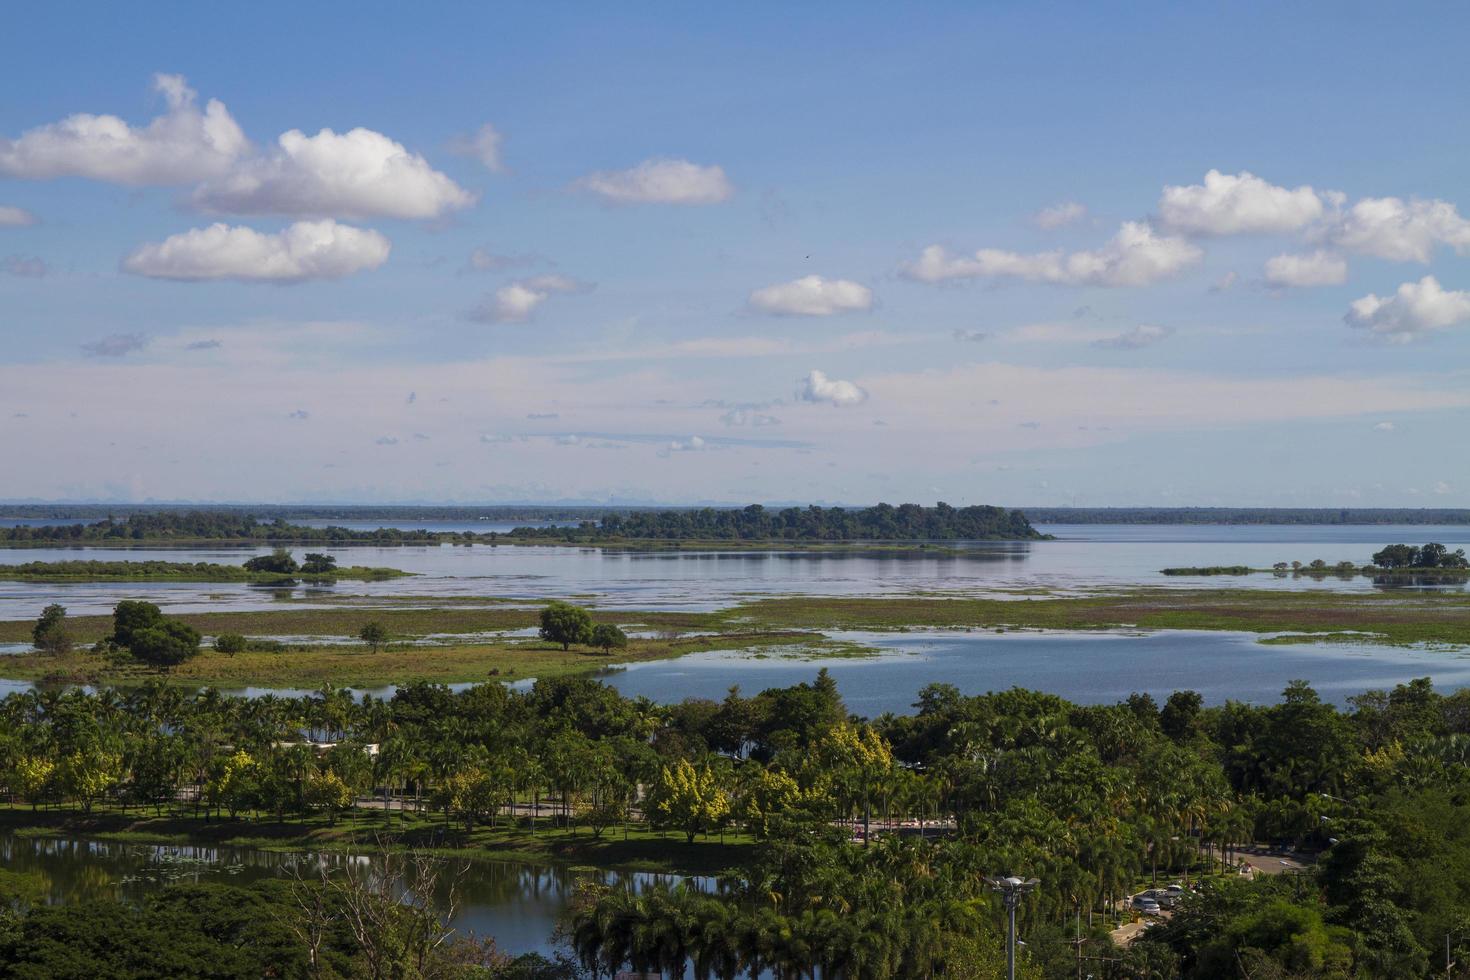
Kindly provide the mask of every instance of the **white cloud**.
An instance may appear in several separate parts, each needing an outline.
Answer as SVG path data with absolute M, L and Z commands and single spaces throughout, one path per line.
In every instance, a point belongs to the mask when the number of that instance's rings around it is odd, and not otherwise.
M 1141 349 L 1158 343 L 1166 339 L 1174 333 L 1173 328 L 1142 324 L 1122 333 L 1093 340 L 1093 346 L 1101 348 L 1128 350 Z
M 1067 253 L 1060 251 L 1026 254 L 994 249 L 981 249 L 971 257 L 950 257 L 940 245 L 926 247 L 917 262 L 906 264 L 900 271 L 910 278 L 935 283 L 953 279 L 1007 277 L 1074 286 L 1141 286 L 1176 276 L 1200 261 L 1203 250 L 1183 238 L 1160 236 L 1145 222 L 1124 222 L 1117 234 L 1100 249 Z
M 1452 485 L 1444 481 L 1437 481 L 1431 489 L 1434 494 L 1441 495 L 1445 495 L 1453 493 L 1453 489 Z
M 13 206 L 0 205 L 0 227 L 21 227 L 33 225 L 37 223 L 35 215 L 28 211 L 19 207 Z
M 477 159 L 491 173 L 502 173 L 506 170 L 502 157 L 503 135 L 492 125 L 486 122 L 472 135 L 459 137 L 452 142 L 450 148 L 452 152 Z
M 1340 246 L 1358 252 L 1390 260 L 1429 263 L 1436 245 L 1447 245 L 1463 255 L 1470 246 L 1470 222 L 1459 215 L 1454 205 L 1442 200 L 1404 200 L 1394 197 L 1361 199 L 1339 217 L 1330 234 L 1331 239 Z
M 498 323 L 522 323 L 530 320 L 535 311 L 554 293 L 571 293 L 588 291 L 592 286 L 572 279 L 556 275 L 545 275 L 513 282 L 499 288 L 478 307 L 469 314 L 470 318 L 479 322 Z
M 680 159 L 648 159 L 628 170 L 595 172 L 574 182 L 574 188 L 589 191 L 615 203 L 657 203 L 695 205 L 719 203 L 729 199 L 735 192 L 722 167 L 716 165 L 704 166 Z
M 748 302 L 751 309 L 775 315 L 826 316 L 846 312 L 871 310 L 873 305 L 873 295 L 870 289 L 856 282 L 842 279 L 826 279 L 817 275 L 809 275 L 789 282 L 765 287 L 751 292 Z
M 380 266 L 389 256 L 390 241 L 379 232 L 326 221 L 296 222 L 278 233 L 263 233 L 250 228 L 219 223 L 173 235 L 161 242 L 142 245 L 121 262 L 123 271 L 147 277 L 189 281 L 228 279 L 246 281 L 296 282 L 314 279 L 335 279 Z
M 1315 287 L 1341 284 L 1346 282 L 1348 269 L 1346 261 L 1339 255 L 1323 250 L 1305 254 L 1281 254 L 1268 259 L 1264 267 L 1265 282 L 1274 287 Z
M 222 174 L 248 149 L 249 142 L 222 102 L 211 98 L 202 112 L 196 106 L 196 94 L 180 75 L 156 74 L 153 86 L 167 99 L 168 112 L 137 128 L 116 116 L 79 113 L 27 131 L 14 140 L 0 138 L 0 174 L 29 179 L 45 179 L 73 176 L 136 186 L 190 183 Z
M 1085 206 L 1076 202 L 1069 201 L 1059 203 L 1042 209 L 1033 216 L 1033 220 L 1036 225 L 1044 229 L 1054 229 L 1068 225 L 1078 221 L 1085 217 L 1087 210 Z
M 1212 169 L 1205 176 L 1203 184 L 1164 187 L 1159 203 L 1161 219 L 1168 228 L 1190 234 L 1217 235 L 1290 232 L 1303 228 L 1321 217 L 1324 209 L 1322 198 L 1309 185 L 1290 189 L 1274 185 L 1246 171 L 1231 176 Z
M 363 127 L 340 134 L 325 128 L 312 137 L 294 129 L 281 135 L 272 153 L 246 161 L 218 180 L 206 183 L 193 194 L 193 202 L 204 209 L 224 213 L 353 218 L 381 217 L 427 219 L 474 204 L 477 197 L 387 136 Z
M 868 396 L 866 391 L 851 381 L 829 379 L 823 371 L 813 369 L 803 381 L 797 393 L 798 400 L 816 403 L 829 403 L 838 407 L 855 405 L 865 401 Z
M 780 424 L 780 419 L 772 415 L 764 413 L 752 408 L 731 408 L 720 417 L 720 421 L 727 426 L 740 426 L 761 427 Z
M 667 456 L 674 453 L 693 452 L 702 452 L 708 447 L 705 440 L 698 436 L 692 436 L 687 439 L 677 439 L 671 441 L 659 451 L 659 456 Z
M 1418 283 L 1408 282 L 1401 284 L 1393 295 L 1386 297 L 1370 294 L 1353 302 L 1344 320 L 1352 327 L 1368 330 L 1383 339 L 1398 343 L 1408 342 L 1428 333 L 1470 321 L 1470 292 L 1444 290 L 1434 276 L 1425 276 Z
M 1377 423 L 1372 427 L 1374 431 L 1383 432 L 1393 432 L 1396 428 L 1395 423 L 1388 421 L 1383 421 Z

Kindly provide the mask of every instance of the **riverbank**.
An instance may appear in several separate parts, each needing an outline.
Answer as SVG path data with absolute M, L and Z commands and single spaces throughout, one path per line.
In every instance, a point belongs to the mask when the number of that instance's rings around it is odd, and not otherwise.
M 688 843 L 681 832 L 650 830 L 642 826 L 608 827 L 600 837 L 581 827 L 567 831 L 545 818 L 534 831 L 522 822 L 514 826 L 478 827 L 467 833 L 460 824 L 446 826 L 441 815 L 393 812 L 391 824 L 376 810 L 355 810 L 339 817 L 335 825 L 318 815 L 278 822 L 271 818 L 206 819 L 184 815 L 153 816 L 141 810 L 99 806 L 90 814 L 67 810 L 32 810 L 26 805 L 0 803 L 0 830 L 21 836 L 72 837 L 120 843 L 243 847 L 282 852 L 363 852 L 367 850 L 423 850 L 448 859 L 593 867 L 604 870 L 714 876 L 752 860 L 755 840 L 742 832 L 716 835 Z

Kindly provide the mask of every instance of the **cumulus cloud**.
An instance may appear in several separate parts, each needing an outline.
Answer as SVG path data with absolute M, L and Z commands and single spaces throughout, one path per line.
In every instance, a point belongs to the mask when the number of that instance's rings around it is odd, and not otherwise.
M 263 233 L 247 227 L 219 223 L 170 236 L 162 242 L 142 245 L 122 261 L 122 270 L 145 277 L 187 281 L 230 279 L 251 282 L 297 282 L 316 279 L 335 279 L 380 266 L 388 257 L 391 243 L 377 231 L 325 221 L 298 222 L 277 233 Z
M 1382 297 L 1371 293 L 1353 302 L 1345 319 L 1349 326 L 1367 330 L 1382 339 L 1397 343 L 1406 343 L 1432 332 L 1445 329 L 1470 321 L 1470 292 L 1445 290 L 1433 276 L 1426 276 L 1417 282 L 1402 283 L 1392 296 Z
M 748 302 L 751 309 L 773 315 L 814 316 L 827 316 L 845 312 L 870 310 L 873 305 L 873 295 L 870 289 L 856 282 L 843 279 L 827 279 L 817 275 L 809 275 L 795 280 L 758 289 L 750 294 Z
M 1463 255 L 1470 247 L 1470 222 L 1459 215 L 1454 205 L 1442 200 L 1404 200 L 1394 197 L 1361 199 L 1339 217 L 1330 234 L 1332 241 L 1343 248 L 1389 260 L 1428 263 L 1437 245 L 1446 245 Z
M 14 140 L 0 138 L 0 174 L 27 179 L 45 179 L 74 176 L 134 186 L 184 184 L 221 175 L 250 147 L 247 139 L 222 102 L 211 99 L 202 111 L 196 106 L 196 94 L 180 75 L 156 74 L 153 87 L 165 97 L 168 111 L 138 128 L 116 116 L 79 113 L 27 131 Z
M 558 275 L 545 275 L 513 282 L 499 288 L 478 307 L 469 313 L 469 318 L 478 322 L 493 323 L 523 323 L 529 321 L 535 312 L 552 294 L 584 292 L 591 289 L 591 285 Z
M 925 248 L 916 262 L 905 264 L 900 271 L 911 279 L 932 283 L 956 279 L 1008 277 L 1073 286 L 1139 286 L 1174 277 L 1201 261 L 1202 249 L 1183 238 L 1158 235 L 1147 222 L 1124 222 L 1117 234 L 1099 249 L 1068 253 L 1061 251 L 1025 254 L 995 249 L 981 249 L 971 257 L 950 257 L 943 247 L 935 245 Z
M 1445 495 L 1453 493 L 1453 489 L 1452 485 L 1445 481 L 1438 481 L 1432 486 L 1431 490 L 1434 494 L 1441 495 Z
M 1282 254 L 1268 259 L 1264 267 L 1264 278 L 1268 285 L 1279 288 L 1296 287 L 1313 287 L 1343 284 L 1347 278 L 1347 263 L 1341 256 L 1324 250 L 1319 250 L 1306 254 Z
M 1077 222 L 1086 216 L 1087 210 L 1085 206 L 1076 202 L 1069 201 L 1059 203 L 1042 209 L 1033 215 L 1033 220 L 1036 225 L 1044 229 L 1055 229 Z
M 692 436 L 686 439 L 677 439 L 671 441 L 659 451 L 659 456 L 667 456 L 674 453 L 693 452 L 702 452 L 708 447 L 705 440 L 698 436 Z
M 362 127 L 340 134 L 325 128 L 312 137 L 294 129 L 281 135 L 273 152 L 241 163 L 227 174 L 198 188 L 191 199 L 197 206 L 213 212 L 314 217 L 428 219 L 474 204 L 477 197 L 434 168 L 424 158 L 384 135 Z
M 34 256 L 11 255 L 0 259 L 0 272 L 23 278 L 43 278 L 49 273 L 50 269 L 46 261 Z
M 797 393 L 798 400 L 815 403 L 829 403 L 838 407 L 855 405 L 864 402 L 868 396 L 866 391 L 851 381 L 831 379 L 822 371 L 813 369 L 801 383 Z
M 34 214 L 22 208 L 16 206 L 0 205 L 0 227 L 23 227 L 37 224 L 37 219 Z
M 1135 350 L 1154 345 L 1166 339 L 1174 333 L 1174 328 L 1151 325 L 1139 325 L 1128 331 L 1110 336 L 1098 338 L 1092 342 L 1094 347 L 1123 350 Z
M 486 123 L 473 134 L 456 138 L 451 144 L 450 148 L 452 152 L 477 159 L 491 173 L 502 173 L 506 170 L 502 157 L 503 135 L 493 125 Z
M 1324 210 L 1323 198 L 1309 185 L 1290 189 L 1274 185 L 1246 171 L 1231 175 L 1212 169 L 1206 175 L 1202 184 L 1164 187 L 1158 206 L 1162 222 L 1171 229 L 1188 234 L 1219 235 L 1290 232 L 1301 229 L 1322 217 Z
M 730 198 L 735 192 L 722 167 L 715 165 L 703 166 L 681 159 L 653 158 L 627 170 L 595 172 L 576 181 L 572 187 L 596 194 L 611 202 L 622 204 L 653 203 L 696 205 L 720 203 Z
M 776 417 L 753 408 L 732 408 L 721 415 L 720 420 L 725 426 L 742 426 L 761 427 L 780 424 L 780 419 Z
M 1396 428 L 1395 423 L 1388 421 L 1382 421 L 1377 423 L 1372 427 L 1374 431 L 1383 432 L 1393 432 Z
M 148 346 L 150 339 L 146 335 L 138 333 L 116 333 L 82 345 L 82 350 L 87 354 L 98 357 L 118 358 L 143 349 Z

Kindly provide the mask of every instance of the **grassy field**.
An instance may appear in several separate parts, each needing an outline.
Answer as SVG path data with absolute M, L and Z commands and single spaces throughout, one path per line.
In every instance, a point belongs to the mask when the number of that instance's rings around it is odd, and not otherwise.
M 326 684 L 367 687 L 412 681 L 457 682 L 556 676 L 716 649 L 820 657 L 862 655 L 861 647 L 826 636 L 835 630 L 900 630 L 929 628 L 1099 630 L 1222 630 L 1289 635 L 1267 638 L 1267 642 L 1360 642 L 1470 646 L 1470 595 L 1456 592 L 1354 592 L 1236 589 L 1159 589 L 1117 589 L 1078 597 L 1031 590 L 988 599 L 923 595 L 889 598 L 792 597 L 755 599 L 715 613 L 690 613 L 617 610 L 594 612 L 595 619 L 650 633 L 610 658 L 578 647 L 570 651 L 534 640 L 474 637 L 455 643 L 454 635 L 525 629 L 536 624 L 537 609 L 455 603 L 442 608 L 281 609 L 184 615 L 177 617 L 208 635 L 353 637 L 369 619 L 382 622 L 396 641 L 375 652 L 358 645 L 311 645 L 227 656 L 210 650 L 167 674 L 81 651 L 60 658 L 33 654 L 0 657 L 0 677 L 37 681 L 129 684 L 160 676 L 187 685 L 317 687 Z M 80 617 L 69 622 L 78 643 L 87 644 L 111 631 L 108 617 Z M 0 642 L 26 642 L 31 622 L 0 622 Z M 436 634 L 448 636 L 447 641 L 420 645 L 403 642 Z
M 707 649 L 756 649 L 820 644 L 823 638 L 819 633 L 788 631 L 757 631 L 674 639 L 638 639 L 612 657 L 580 647 L 564 652 L 560 646 L 537 641 L 427 646 L 388 645 L 375 652 L 364 646 L 320 646 L 276 652 L 248 651 L 229 656 L 206 648 L 198 656 L 166 672 L 133 663 L 119 664 L 82 650 L 62 657 L 34 654 L 0 657 L 0 675 L 11 679 L 64 683 L 130 685 L 160 678 L 184 686 L 317 688 L 325 684 L 366 688 L 416 681 L 447 683 L 550 677 L 589 672 L 615 665 L 672 658 Z
M 1349 631 L 1360 634 L 1353 639 L 1398 644 L 1426 642 L 1470 645 L 1470 594 L 1446 592 L 1386 593 L 1353 593 L 1318 590 L 1223 590 L 1129 589 L 1078 597 L 1051 597 L 1035 594 L 999 599 L 917 597 L 883 598 L 794 597 L 754 601 L 728 613 L 726 622 L 785 629 L 1013 628 L 1082 630 L 1115 628 L 1221 630 L 1263 633 L 1302 632 L 1334 639 Z
M 224 845 L 281 851 L 375 851 L 381 843 L 391 848 L 420 849 L 458 860 L 551 863 L 634 871 L 711 875 L 748 863 L 755 844 L 742 832 L 687 841 L 682 833 L 657 831 L 638 826 L 607 828 L 599 838 L 582 825 L 569 831 L 542 819 L 534 831 L 522 822 L 514 826 L 480 827 L 466 834 L 461 825 L 445 826 L 442 816 L 394 812 L 388 824 L 380 811 L 362 810 L 340 816 L 333 826 L 321 815 L 276 822 L 273 817 L 207 820 L 188 816 L 152 816 L 146 811 L 99 807 L 90 815 L 68 810 L 31 810 L 29 806 L 0 804 L 0 830 L 23 836 L 71 836 L 124 843 Z

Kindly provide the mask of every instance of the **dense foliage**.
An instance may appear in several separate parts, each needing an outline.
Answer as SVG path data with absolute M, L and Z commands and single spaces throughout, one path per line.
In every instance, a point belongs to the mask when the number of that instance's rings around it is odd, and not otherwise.
M 1027 507 L 1026 512 L 1036 523 L 1051 524 L 1280 525 L 1470 525 L 1470 509 L 1444 508 L 1267 508 L 1181 507 L 1175 508 L 1131 507 L 1084 508 L 1062 507 Z
M 893 541 L 1023 540 L 1043 538 L 1021 512 L 992 506 L 953 507 L 942 502 L 931 508 L 913 504 L 895 506 L 883 504 L 861 509 L 811 507 L 770 510 L 758 504 L 736 509 L 654 510 L 607 514 L 596 522 L 586 522 L 574 528 L 517 528 L 511 537 L 599 540 L 810 541 Z
M 492 683 L 455 693 L 441 686 L 407 685 L 386 701 L 330 689 L 310 698 L 233 699 L 152 685 L 126 692 L 30 692 L 0 701 L 0 788 L 28 806 L 140 806 L 273 820 L 311 812 L 334 818 L 362 794 L 421 799 L 444 817 L 446 844 L 482 824 L 517 822 L 532 829 L 650 824 L 695 842 L 719 832 L 745 832 L 764 842 L 752 862 L 731 871 L 718 894 L 681 887 L 585 893 L 568 922 L 572 946 L 588 967 L 671 968 L 687 961 L 720 978 L 761 968 L 841 977 L 994 976 L 1001 915 L 980 876 L 1017 871 L 1043 880 L 1020 911 L 1029 975 L 1073 976 L 1081 950 L 1093 975 L 1115 977 L 1427 977 L 1434 951 L 1470 944 L 1470 690 L 1442 697 L 1424 681 L 1358 696 L 1341 712 L 1298 681 L 1273 705 L 1204 706 L 1198 694 L 1180 691 L 1161 706 L 1142 694 L 1115 705 L 1085 706 L 1021 689 L 968 698 L 945 684 L 922 690 L 912 715 L 854 719 L 824 672 L 812 684 L 660 707 L 585 678 L 544 679 L 523 692 Z M 1169 921 L 1123 950 L 1106 938 L 1122 898 L 1153 881 L 1185 880 L 1201 890 Z M 1288 841 L 1322 857 L 1300 875 L 1247 880 L 1234 872 L 1248 842 Z M 323 753 L 305 744 L 302 736 L 336 745 Z
M 381 545 L 412 543 L 431 543 L 461 537 L 421 529 L 407 530 L 384 528 L 368 531 L 333 526 L 322 528 L 290 523 L 282 518 L 262 522 L 249 513 L 219 510 L 170 511 L 135 513 L 119 520 L 111 517 L 92 523 L 78 523 L 32 526 L 0 527 L 0 543 L 17 544 L 84 543 L 91 544 L 126 543 L 134 541 L 216 541 L 349 544 L 358 543 Z
M 1374 565 L 1386 569 L 1402 569 L 1429 570 L 1442 569 L 1457 570 L 1470 569 L 1470 563 L 1463 548 L 1452 552 L 1441 543 L 1428 543 L 1420 548 L 1405 544 L 1397 544 L 1388 546 L 1373 555 L 1372 560 Z
M 251 558 L 239 566 L 204 562 L 70 560 L 0 564 L 0 578 L 24 581 L 55 582 L 78 581 L 147 581 L 275 583 L 298 579 L 386 579 L 406 574 L 396 569 L 362 567 L 338 568 L 334 557 L 327 555 L 308 555 L 306 561 L 298 565 L 288 552 Z

